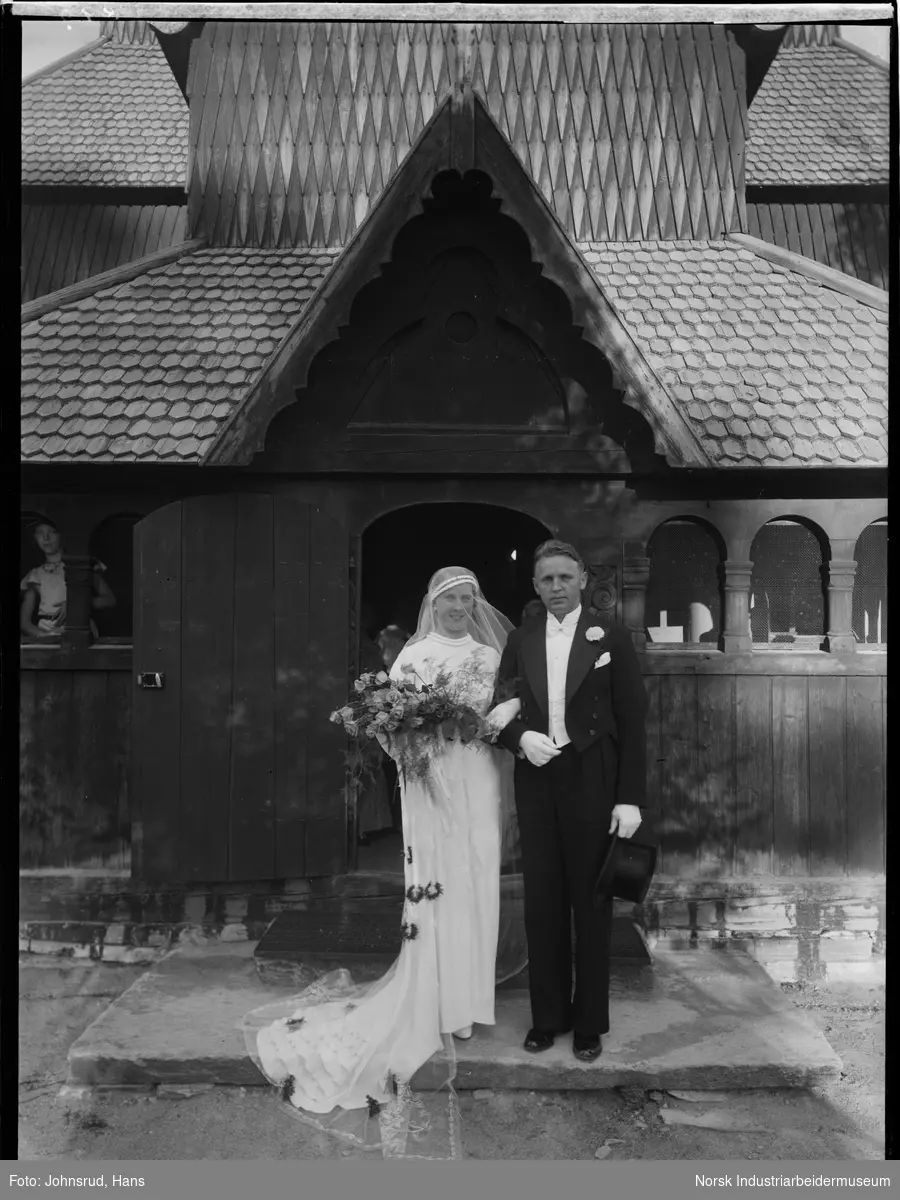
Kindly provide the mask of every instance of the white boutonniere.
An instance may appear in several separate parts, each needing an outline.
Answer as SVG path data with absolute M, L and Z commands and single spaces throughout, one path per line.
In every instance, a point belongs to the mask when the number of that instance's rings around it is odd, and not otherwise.
M 591 626 L 585 632 L 585 639 L 591 642 L 599 642 L 605 635 L 604 630 L 598 626 Z

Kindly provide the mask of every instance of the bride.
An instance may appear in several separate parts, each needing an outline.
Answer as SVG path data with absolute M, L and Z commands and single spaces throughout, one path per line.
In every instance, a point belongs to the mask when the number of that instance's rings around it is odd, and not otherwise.
M 355 984 L 347 971 L 331 972 L 311 984 L 304 992 L 252 1012 L 244 1025 L 249 1053 L 302 1121 L 393 1157 L 456 1157 L 460 1154 L 458 1116 L 452 1084 L 455 1068 L 454 1040 L 468 1040 L 476 1025 L 494 1025 L 495 983 L 518 973 L 525 964 L 524 939 L 517 921 L 501 909 L 501 865 L 513 867 L 512 757 L 485 742 L 464 744 L 449 739 L 428 762 L 428 777 L 401 779 L 405 888 L 400 955 L 383 977 L 370 984 Z M 446 567 L 431 577 L 416 631 L 390 669 L 393 680 L 412 679 L 419 687 L 448 679 L 455 699 L 487 715 L 510 622 L 483 598 L 476 576 L 462 567 Z M 381 745 L 397 759 L 400 750 L 385 739 Z

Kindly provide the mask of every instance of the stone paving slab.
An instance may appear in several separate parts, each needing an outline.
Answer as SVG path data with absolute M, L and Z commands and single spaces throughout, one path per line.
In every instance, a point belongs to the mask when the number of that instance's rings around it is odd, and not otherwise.
M 457 1044 L 459 1089 L 591 1090 L 615 1087 L 718 1089 L 741 1087 L 808 1087 L 837 1077 L 841 1061 L 812 1022 L 785 997 L 760 966 L 744 953 L 703 949 L 655 952 L 653 967 L 614 967 L 611 988 L 611 1032 L 604 1040 L 604 1055 L 594 1064 L 580 1064 L 572 1057 L 570 1037 L 560 1038 L 550 1051 L 530 1056 L 520 1046 L 531 1020 L 527 993 L 516 989 L 498 991 L 497 1025 L 477 1028 L 471 1041 Z M 246 1054 L 240 1024 L 246 1012 L 287 992 L 260 983 L 253 959 L 254 943 L 209 947 L 179 946 L 123 993 L 72 1045 L 69 1055 L 70 1085 L 185 1084 L 260 1085 L 263 1078 Z

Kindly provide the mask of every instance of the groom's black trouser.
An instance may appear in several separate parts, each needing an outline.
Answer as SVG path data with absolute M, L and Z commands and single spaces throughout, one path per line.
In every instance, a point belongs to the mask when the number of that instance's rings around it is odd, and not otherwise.
M 585 775 L 595 776 L 582 756 L 570 745 L 543 767 L 534 767 L 524 759 L 516 762 L 516 803 L 520 834 L 525 900 L 525 926 L 528 944 L 530 995 L 534 1028 L 563 1032 L 572 1027 L 581 1034 L 600 1035 L 609 1031 L 609 959 L 612 905 L 610 900 L 595 908 L 592 891 L 608 846 L 612 803 L 597 794 L 597 784 L 586 786 Z M 575 985 L 573 998 L 571 929 L 573 912 L 575 928 Z

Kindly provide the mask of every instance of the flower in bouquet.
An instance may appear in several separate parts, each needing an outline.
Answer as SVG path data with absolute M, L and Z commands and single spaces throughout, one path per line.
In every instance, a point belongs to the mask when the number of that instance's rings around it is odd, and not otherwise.
M 348 702 L 331 714 L 331 721 L 340 724 L 354 741 L 348 757 L 351 779 L 358 783 L 372 768 L 375 742 L 390 746 L 390 752 L 406 779 L 429 780 L 434 759 L 440 754 L 446 741 L 456 741 L 477 747 L 495 740 L 495 734 L 468 700 L 472 684 L 485 684 L 484 667 L 476 663 L 452 675 L 448 672 L 439 673 L 431 683 L 425 683 L 411 667 L 401 668 L 406 678 L 394 681 L 384 671 L 366 673 L 355 681 Z

